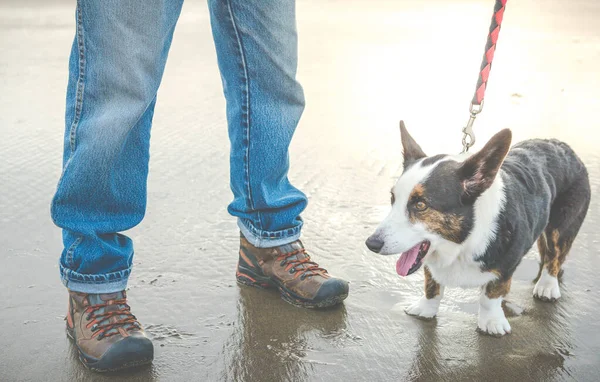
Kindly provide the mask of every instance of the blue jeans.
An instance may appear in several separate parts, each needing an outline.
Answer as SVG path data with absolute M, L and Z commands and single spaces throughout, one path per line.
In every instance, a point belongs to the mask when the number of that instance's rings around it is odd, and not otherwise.
M 71 290 L 89 293 L 107 293 L 125 289 L 132 265 L 134 251 L 131 239 L 120 233 L 137 225 L 143 219 L 146 205 L 150 131 L 157 94 L 175 27 L 184 0 L 77 0 L 76 33 L 69 61 L 63 170 L 51 208 L 53 222 L 63 229 L 64 250 L 59 261 L 62 281 Z M 208 0 L 211 22 L 227 107 L 228 130 L 231 143 L 230 164 L 230 183 L 234 198 L 227 210 L 237 219 L 240 230 L 251 243 L 260 248 L 281 245 L 298 239 L 302 225 L 301 213 L 308 203 L 305 195 L 289 183 L 287 175 L 289 166 L 288 147 L 304 108 L 303 90 L 296 80 L 297 46 L 294 0 Z

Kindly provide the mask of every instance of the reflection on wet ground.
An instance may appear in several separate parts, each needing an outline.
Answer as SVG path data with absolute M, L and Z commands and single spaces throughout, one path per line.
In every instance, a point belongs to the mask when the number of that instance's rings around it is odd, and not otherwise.
M 160 94 L 154 122 L 148 212 L 142 225 L 129 232 L 136 243 L 135 269 L 128 290 L 135 311 L 156 343 L 156 360 L 152 367 L 116 375 L 91 375 L 80 365 L 63 329 L 67 294 L 59 283 L 57 265 L 61 236 L 50 220 L 47 208 L 60 172 L 63 109 L 68 49 L 73 35 L 72 1 L 22 2 L 11 0 L 0 3 L 0 180 L 0 281 L 1 317 L 0 381 L 132 380 L 280 381 L 505 380 L 509 381 L 596 380 L 600 370 L 600 301 L 598 291 L 600 205 L 596 200 L 600 176 L 599 140 L 600 74 L 597 63 L 600 55 L 600 3 L 592 0 L 534 2 L 530 0 L 509 3 L 483 112 L 475 125 L 480 145 L 498 129 L 510 126 L 517 140 L 533 137 L 556 137 L 569 142 L 580 154 L 590 170 L 593 197 L 588 217 L 566 263 L 561 300 L 554 305 L 535 301 L 531 295 L 538 262 L 534 247 L 515 274 L 509 299 L 522 313 L 510 318 L 513 334 L 499 340 L 476 333 L 477 290 L 449 289 L 437 319 L 425 322 L 405 315 L 401 309 L 422 294 L 423 272 L 401 279 L 394 273 L 395 258 L 375 256 L 362 243 L 388 209 L 389 188 L 401 170 L 397 122 L 401 117 L 427 153 L 455 152 L 460 149 L 460 127 L 465 123 L 492 7 L 492 1 L 298 1 L 298 21 L 301 41 L 299 74 L 309 103 L 292 147 L 291 180 L 309 195 L 304 238 L 315 257 L 333 273 L 351 281 L 351 294 L 344 306 L 326 311 L 305 311 L 284 303 L 276 293 L 238 287 L 234 281 L 238 232 L 224 209 L 228 202 L 228 148 L 223 100 L 205 4 L 187 1 L 178 27 Z

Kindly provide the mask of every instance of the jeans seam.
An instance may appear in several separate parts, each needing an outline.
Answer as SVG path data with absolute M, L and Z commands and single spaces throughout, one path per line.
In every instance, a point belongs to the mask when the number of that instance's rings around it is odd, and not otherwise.
M 74 252 L 78 245 L 82 242 L 83 238 L 80 236 L 73 242 L 66 252 L 65 261 L 67 266 L 72 267 L 73 265 L 73 256 Z
M 77 41 L 79 56 L 79 70 L 76 88 L 76 97 L 74 117 L 70 128 L 69 139 L 71 154 L 72 155 L 76 147 L 76 134 L 81 115 L 83 100 L 83 96 L 85 85 L 84 81 L 85 73 L 85 66 L 86 62 L 85 58 L 84 35 L 83 23 L 81 5 L 81 1 L 77 0 Z
M 242 91 L 243 98 L 242 111 L 242 122 L 246 135 L 244 163 L 245 167 L 246 182 L 248 195 L 248 201 L 252 210 L 255 210 L 254 202 L 252 196 L 250 177 L 249 163 L 250 157 L 249 153 L 250 143 L 250 99 L 249 84 L 250 80 L 246 63 L 245 51 L 244 51 L 239 30 L 236 23 L 232 8 L 231 1 L 227 0 L 227 6 L 232 25 L 239 51 L 244 77 L 244 83 L 245 87 Z M 257 219 L 260 226 L 262 227 L 262 220 L 260 214 L 260 212 L 256 211 Z
M 61 174 L 58 181 L 57 191 L 59 189 L 65 175 L 66 170 L 70 163 L 74 153 L 76 144 L 76 133 L 81 115 L 83 103 L 83 96 L 85 85 L 85 66 L 86 62 L 85 58 L 84 37 L 83 23 L 81 5 L 81 0 L 77 0 L 77 7 L 76 11 L 77 15 L 76 36 L 79 54 L 78 65 L 78 76 L 76 88 L 76 95 L 75 110 L 73 120 L 69 129 L 69 144 L 70 152 L 66 161 L 64 162 Z M 55 207 L 55 203 L 58 193 L 56 193 L 51 204 L 51 216 L 54 223 L 58 225 L 56 220 L 54 211 Z
M 59 264 L 61 273 L 64 279 L 68 281 L 85 284 L 99 284 L 112 283 L 117 282 L 129 277 L 131 273 L 131 266 L 127 269 L 122 270 L 108 273 L 109 274 L 82 274 L 65 267 Z
M 293 236 L 299 233 L 301 230 L 302 225 L 297 226 L 292 228 L 288 228 L 276 231 L 268 231 L 260 229 L 254 227 L 249 219 L 245 219 L 241 219 L 243 225 L 254 235 L 262 239 L 284 238 L 285 237 Z

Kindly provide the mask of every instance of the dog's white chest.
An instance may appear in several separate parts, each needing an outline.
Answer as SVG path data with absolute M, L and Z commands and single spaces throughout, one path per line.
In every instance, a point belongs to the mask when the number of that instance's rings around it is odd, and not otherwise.
M 497 278 L 497 275 L 491 272 L 481 272 L 481 263 L 468 259 L 458 258 L 453 262 L 444 266 L 440 266 L 434 261 L 426 262 L 426 264 L 430 270 L 432 275 L 436 282 L 443 286 L 456 287 L 476 287 L 484 285 Z

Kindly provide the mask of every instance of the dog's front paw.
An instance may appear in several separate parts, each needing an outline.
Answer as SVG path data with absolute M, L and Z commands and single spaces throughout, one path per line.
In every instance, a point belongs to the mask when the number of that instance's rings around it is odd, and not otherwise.
M 551 302 L 555 301 L 561 297 L 561 295 L 558 280 L 556 277 L 552 276 L 544 269 L 540 278 L 536 284 L 533 291 L 533 296 L 543 301 Z
M 478 330 L 482 333 L 498 337 L 511 333 L 511 327 L 502 310 L 500 308 L 499 312 L 495 310 L 491 311 L 480 311 L 478 322 Z
M 438 298 L 428 299 L 424 296 L 416 302 L 410 306 L 405 309 L 405 313 L 412 316 L 416 316 L 423 319 L 433 319 L 436 315 L 438 311 L 441 299 Z

